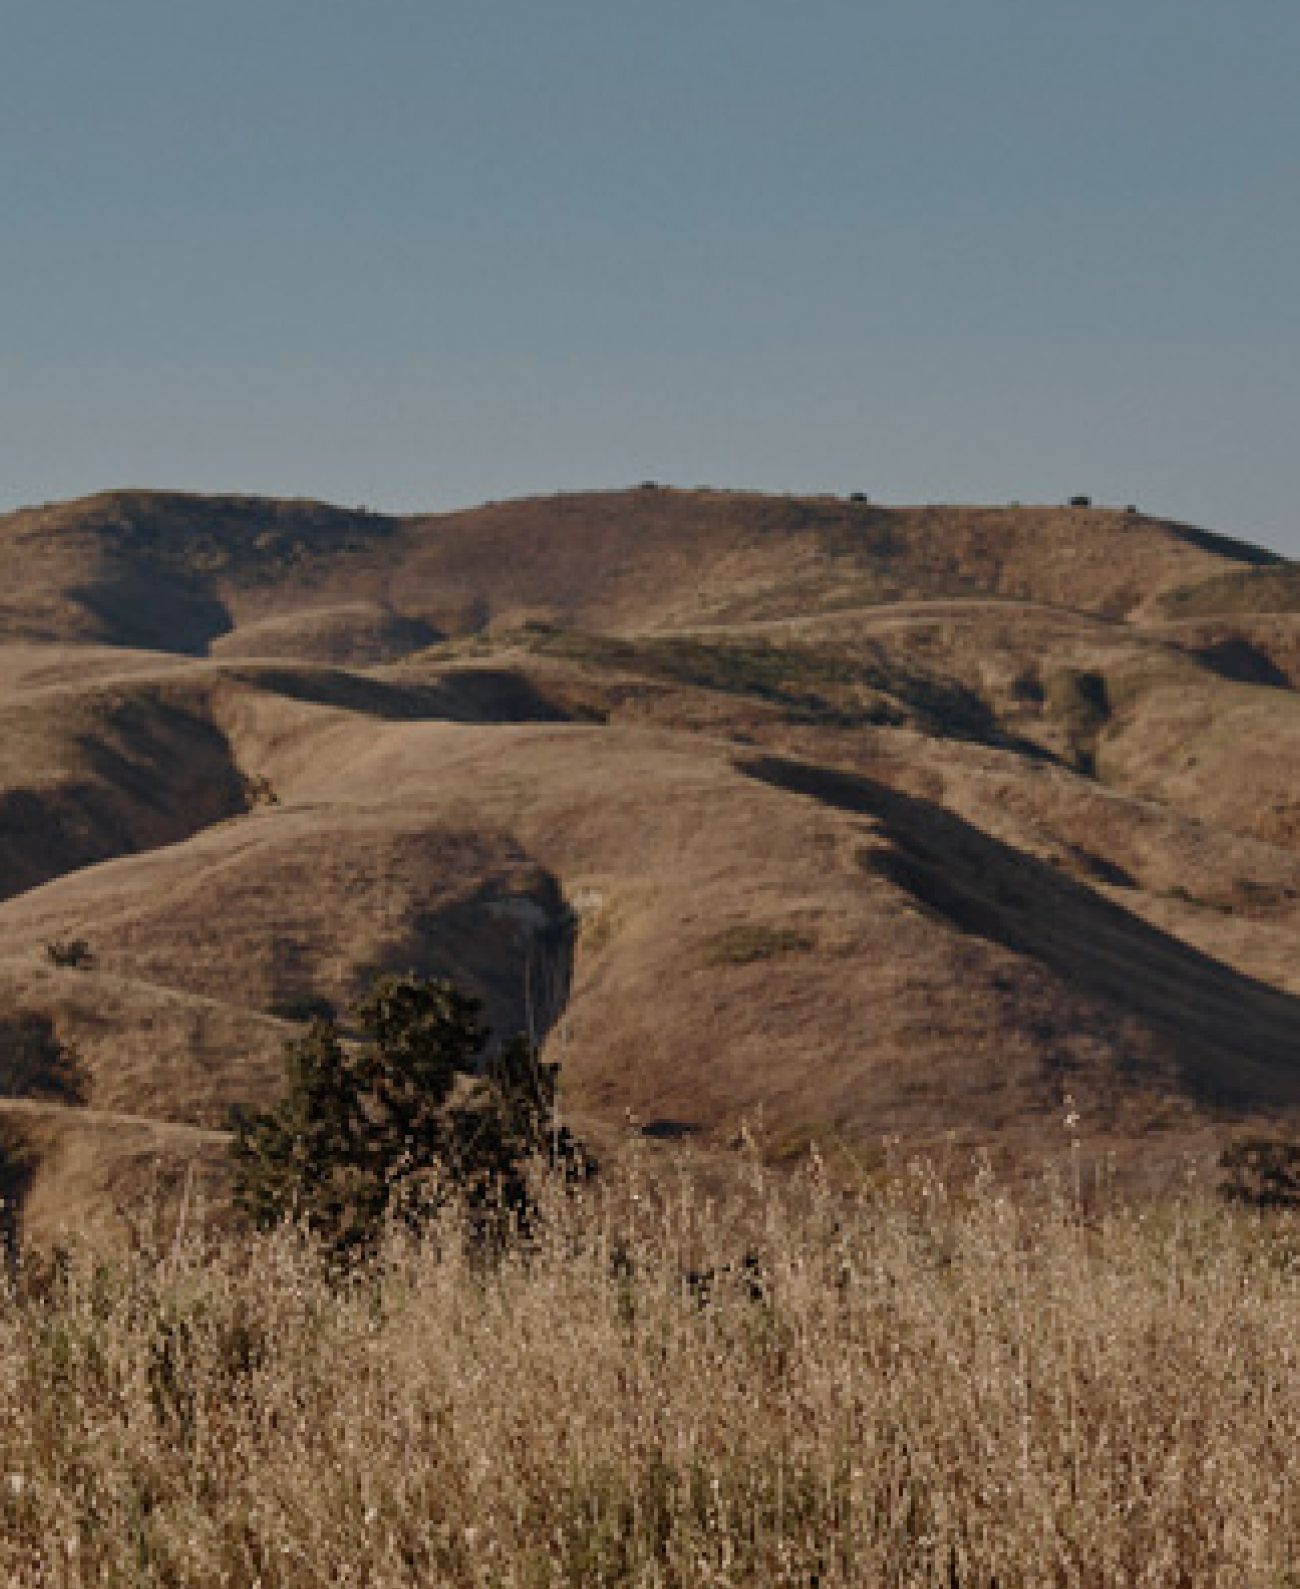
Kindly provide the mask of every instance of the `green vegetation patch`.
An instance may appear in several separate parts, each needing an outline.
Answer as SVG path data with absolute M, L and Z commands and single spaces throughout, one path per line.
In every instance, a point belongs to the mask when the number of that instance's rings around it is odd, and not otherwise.
M 729 693 L 753 695 L 787 704 L 820 705 L 816 690 L 873 681 L 859 659 L 840 651 L 796 645 L 777 645 L 765 640 L 724 642 L 686 637 L 628 639 L 571 631 L 540 631 L 534 627 L 529 634 L 535 650 L 609 669 L 616 668 L 661 678 L 672 682 Z
M 559 1066 L 544 1061 L 523 1034 L 490 1050 L 490 1034 L 479 1018 L 481 1002 L 446 983 L 390 976 L 379 978 L 353 1011 L 364 1041 L 349 1047 L 333 1018 L 320 1018 L 284 1047 L 285 1087 L 273 1111 L 236 1111 L 231 1149 L 236 1207 L 257 1227 L 272 1228 L 286 1219 L 302 1222 L 343 1260 L 371 1251 L 390 1217 L 400 1218 L 412 1231 L 437 1215 L 455 1189 L 469 1202 L 480 1238 L 499 1217 L 501 1234 L 520 1225 L 532 1206 L 526 1167 L 544 1159 L 576 1181 L 595 1169 L 566 1128 L 552 1123 Z
M 1231 572 L 1166 593 L 1160 600 L 1160 610 L 1168 618 L 1187 618 L 1225 614 L 1300 613 L 1300 563 L 1285 563 L 1278 565 Z
M 1159 650 L 1106 674 L 1105 685 L 1111 716 L 1116 717 L 1135 708 L 1144 697 L 1152 692 L 1173 687 L 1192 688 L 1221 683 L 1214 671 L 1186 654 L 1172 650 Z
M 705 952 L 705 963 L 712 966 L 741 966 L 810 950 L 815 947 L 814 939 L 806 933 L 790 927 L 776 927 L 760 924 L 736 924 L 724 930 L 710 941 Z
M 625 638 L 530 626 L 523 636 L 534 651 L 596 667 L 771 703 L 797 719 L 823 726 L 846 727 L 911 723 L 939 736 L 1002 744 L 1006 740 L 990 707 L 977 693 L 956 681 L 914 671 L 874 648 L 819 646 L 763 639 L 725 640 L 691 636 Z

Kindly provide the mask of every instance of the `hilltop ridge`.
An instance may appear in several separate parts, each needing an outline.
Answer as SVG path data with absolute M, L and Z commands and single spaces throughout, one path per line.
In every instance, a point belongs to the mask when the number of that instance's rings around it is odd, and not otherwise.
M 386 611 L 408 624 L 459 634 L 535 619 L 642 628 L 794 616 L 828 606 L 981 595 L 1031 600 L 1122 618 L 1174 591 L 1280 561 L 1272 553 L 1195 528 L 1112 508 L 883 507 L 862 501 L 644 487 L 634 491 L 561 494 L 439 514 L 396 517 L 308 501 L 121 491 L 0 516 L 0 538 L 12 579 L 1 609 L 11 637 L 87 640 L 193 653 L 244 626 L 298 611 Z

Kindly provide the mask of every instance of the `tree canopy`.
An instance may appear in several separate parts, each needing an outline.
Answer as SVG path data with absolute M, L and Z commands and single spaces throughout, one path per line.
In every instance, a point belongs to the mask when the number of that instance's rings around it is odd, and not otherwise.
M 419 1223 L 455 1193 L 480 1216 L 527 1217 L 527 1166 L 539 1158 L 573 1173 L 590 1173 L 590 1162 L 568 1130 L 555 1123 L 558 1066 L 543 1061 L 533 1044 L 520 1035 L 493 1049 L 479 1001 L 446 982 L 388 975 L 354 1009 L 361 1040 L 347 1041 L 334 1018 L 321 1018 L 285 1047 L 285 1090 L 275 1108 L 237 1115 L 233 1148 L 236 1205 L 260 1227 L 297 1218 L 342 1253 L 369 1246 L 387 1217 Z

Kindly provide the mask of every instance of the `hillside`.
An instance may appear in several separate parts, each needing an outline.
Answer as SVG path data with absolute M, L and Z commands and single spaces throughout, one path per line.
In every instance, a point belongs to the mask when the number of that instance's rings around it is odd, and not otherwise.
M 638 488 L 401 519 L 307 503 L 120 492 L 0 518 L 8 578 L 0 604 L 0 912 L 0 1078 L 21 1073 L 4 1051 L 38 1017 L 81 1053 L 89 1081 L 79 1104 L 11 1083 L 0 1109 L 40 1155 L 26 1210 L 33 1228 L 97 1218 L 192 1162 L 219 1185 L 220 1129 L 231 1105 L 269 1096 L 280 1044 L 313 1002 L 344 1009 L 380 968 L 454 975 L 483 994 L 498 1031 L 530 1027 L 563 1065 L 569 1109 L 595 1134 L 626 1128 L 723 1147 L 751 1119 L 777 1160 L 807 1149 L 869 1164 L 882 1136 L 984 1144 L 1011 1158 L 1058 1148 L 1064 1094 L 1078 1102 L 1089 1144 L 1153 1183 L 1244 1124 L 1300 1126 L 1300 973 L 1293 954 L 1300 905 L 1300 726 L 1291 566 L 1245 543 L 1126 511 L 1052 508 L 884 508 L 861 502 Z M 55 966 L 45 946 L 82 938 L 90 965 Z

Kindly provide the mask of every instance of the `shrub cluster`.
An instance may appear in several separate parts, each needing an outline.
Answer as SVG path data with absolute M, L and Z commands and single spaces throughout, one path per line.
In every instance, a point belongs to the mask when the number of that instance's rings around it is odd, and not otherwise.
M 468 1201 L 480 1222 L 527 1217 L 526 1166 L 537 1157 L 583 1174 L 588 1162 L 573 1137 L 554 1120 L 558 1067 L 543 1061 L 529 1041 L 520 1036 L 492 1051 L 478 1001 L 445 982 L 391 976 L 380 979 L 354 1010 L 363 1040 L 347 1042 L 333 1016 L 315 1018 L 306 1034 L 285 1044 L 285 1094 L 273 1110 L 237 1113 L 233 1146 L 236 1204 L 261 1228 L 298 1219 L 342 1256 L 369 1249 L 390 1215 L 416 1226 L 440 1206 L 451 1188 Z
M 1223 1174 L 1220 1186 L 1221 1195 L 1227 1200 L 1262 1209 L 1286 1209 L 1300 1211 L 1300 1142 L 1255 1136 L 1233 1142 L 1220 1156 L 1219 1164 Z
M 93 952 L 87 940 L 81 937 L 52 940 L 45 945 L 46 956 L 52 965 L 62 968 L 89 969 L 94 963 Z

